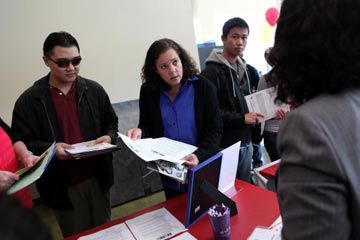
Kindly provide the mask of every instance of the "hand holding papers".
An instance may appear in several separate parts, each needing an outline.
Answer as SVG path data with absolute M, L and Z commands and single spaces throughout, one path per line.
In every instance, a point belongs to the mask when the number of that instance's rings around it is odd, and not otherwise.
M 125 135 L 118 133 L 123 142 L 138 156 L 147 162 L 152 162 L 148 168 L 175 179 L 181 182 L 184 182 L 186 178 L 187 168 L 183 164 L 185 161 L 182 159 L 186 156 L 194 152 L 197 148 L 197 147 L 184 143 L 166 138 L 165 137 L 152 139 L 152 138 L 133 140 Z
M 37 167 L 37 165 L 41 163 L 46 156 L 48 155 L 48 151 L 46 151 L 42 153 L 32 166 L 30 166 L 22 168 L 15 172 L 16 175 L 21 176 L 23 175 L 30 170 L 36 167 Z
M 273 88 L 268 88 L 254 93 L 246 96 L 245 97 L 249 112 L 254 112 L 262 114 L 265 117 L 260 120 L 260 122 L 261 122 L 274 118 L 278 109 L 282 109 L 285 113 L 286 112 L 290 111 L 289 105 L 285 104 L 278 105 L 274 103 L 274 102 L 276 95 L 276 89 L 272 87 Z
M 8 189 L 7 193 L 10 194 L 14 193 L 29 185 L 39 179 L 40 177 L 43 173 L 50 162 L 55 152 L 55 143 L 53 143 L 39 158 L 35 164 L 33 166 L 24 168 L 17 171 L 16 174 L 21 177 L 20 178 L 17 182 Z
M 114 151 L 121 149 L 118 146 L 104 142 L 96 144 L 94 139 L 93 141 L 84 142 L 71 145 L 73 147 L 70 149 L 65 149 L 65 152 L 71 156 L 72 158 L 77 159 L 89 157 Z
M 128 137 L 124 135 L 119 133 L 120 137 L 123 141 L 134 153 L 147 162 L 157 160 L 164 160 L 175 163 L 182 163 L 185 161 L 182 158 L 194 152 L 198 148 L 192 145 L 173 140 L 165 137 L 159 138 L 150 138 L 135 140 L 135 141 Z

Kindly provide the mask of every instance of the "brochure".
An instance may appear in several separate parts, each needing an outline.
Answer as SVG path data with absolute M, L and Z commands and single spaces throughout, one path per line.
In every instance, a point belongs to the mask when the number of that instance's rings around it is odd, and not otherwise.
M 41 177 L 41 176 L 52 159 L 53 155 L 54 155 L 56 150 L 54 142 L 44 153 L 40 155 L 38 160 L 33 166 L 29 167 L 23 168 L 17 171 L 16 174 L 19 175 L 20 179 L 16 182 L 8 189 L 7 193 L 10 194 L 14 193 L 31 184 Z
M 65 152 L 70 156 L 75 159 L 80 159 L 94 156 L 106 153 L 115 151 L 120 149 L 120 147 L 119 146 L 103 142 L 104 143 L 101 143 L 95 144 L 95 140 L 84 142 L 83 142 L 71 145 L 73 147 L 69 149 L 65 149 Z
M 22 176 L 29 171 L 34 169 L 40 165 L 42 161 L 43 161 L 46 156 L 48 156 L 49 152 L 49 149 L 47 150 L 41 154 L 34 164 L 31 166 L 25 167 L 20 169 L 15 172 L 18 176 Z
M 152 170 L 176 180 L 184 184 L 186 183 L 186 180 L 188 169 L 183 163 L 174 163 L 164 160 L 154 160 L 156 161 L 149 162 L 147 168 L 150 170 Z

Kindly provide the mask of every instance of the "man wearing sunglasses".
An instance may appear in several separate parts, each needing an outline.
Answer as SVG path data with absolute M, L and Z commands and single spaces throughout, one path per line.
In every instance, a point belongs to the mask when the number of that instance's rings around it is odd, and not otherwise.
M 50 70 L 49 74 L 37 81 L 19 97 L 14 108 L 12 126 L 15 132 L 15 136 L 24 141 L 29 148 L 34 154 L 39 155 L 49 147 L 56 140 L 56 150 L 55 157 L 49 165 L 42 177 L 37 182 L 37 187 L 42 199 L 49 207 L 53 208 L 64 237 L 69 236 L 73 234 L 98 225 L 110 220 L 110 210 L 109 189 L 113 182 L 112 154 L 105 154 L 95 157 L 76 160 L 69 158 L 64 149 L 70 148 L 70 144 L 96 139 L 97 142 L 114 143 L 117 136 L 118 119 L 113 109 L 108 96 L 104 89 L 96 82 L 79 76 L 81 58 L 79 45 L 75 38 L 66 32 L 54 32 L 47 37 L 43 46 L 43 61 Z

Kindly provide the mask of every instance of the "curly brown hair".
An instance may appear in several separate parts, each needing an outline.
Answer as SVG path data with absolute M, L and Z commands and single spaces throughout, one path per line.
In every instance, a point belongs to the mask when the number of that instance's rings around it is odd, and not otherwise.
M 160 76 L 156 70 L 156 61 L 161 54 L 165 52 L 169 49 L 174 49 L 178 55 L 181 61 L 183 68 L 183 77 L 182 82 L 186 81 L 187 78 L 191 76 L 199 73 L 194 60 L 190 56 L 185 49 L 180 46 L 179 44 L 172 40 L 167 38 L 163 38 L 152 43 L 148 50 L 146 55 L 145 62 L 142 68 L 141 78 L 143 84 L 150 87 L 159 88 L 166 91 L 170 89 L 170 87 Z
M 275 43 L 270 53 L 269 60 L 273 67 L 270 77 L 271 84 L 278 87 L 278 99 L 282 101 L 291 102 L 298 105 L 323 93 L 335 94 L 351 88 L 360 88 L 360 1 L 356 0 L 284 0 L 282 5 L 275 35 Z

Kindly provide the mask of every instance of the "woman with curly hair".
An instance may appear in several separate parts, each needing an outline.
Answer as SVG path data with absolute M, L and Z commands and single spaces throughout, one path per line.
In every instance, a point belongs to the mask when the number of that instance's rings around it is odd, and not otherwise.
M 274 65 L 271 75 L 272 84 L 278 86 L 278 99 L 292 104 L 297 107 L 289 113 L 280 128 L 278 138 L 281 161 L 278 173 L 277 190 L 283 223 L 282 238 L 288 239 L 360 239 L 360 173 L 360 30 L 360 0 L 283 0 L 275 38 L 275 43 L 270 55 L 270 61 Z
M 133 139 L 150 137 L 154 138 L 161 137 L 165 137 L 193 145 L 199 147 L 194 153 L 189 155 L 184 158 L 186 164 L 189 168 L 196 166 L 200 162 L 217 153 L 218 147 L 222 132 L 222 123 L 214 87 L 205 79 L 198 75 L 198 71 L 193 60 L 189 55 L 179 44 L 172 40 L 166 38 L 155 41 L 148 49 L 144 65 L 142 69 L 142 83 L 139 102 L 140 110 L 140 116 L 138 128 L 133 128 L 128 131 L 127 135 Z M 186 190 L 186 186 L 180 184 L 165 177 L 161 176 L 162 178 L 166 197 L 170 198 L 177 195 Z

